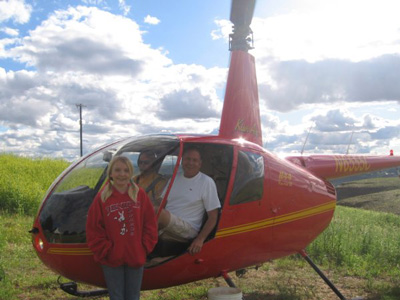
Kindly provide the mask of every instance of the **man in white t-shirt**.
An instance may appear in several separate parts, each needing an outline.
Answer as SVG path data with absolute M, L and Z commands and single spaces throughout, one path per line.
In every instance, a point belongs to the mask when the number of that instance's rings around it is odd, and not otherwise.
M 195 148 L 187 148 L 184 152 L 182 158 L 182 166 L 183 172 L 178 173 L 169 194 L 166 207 L 161 211 L 159 219 L 159 228 L 163 234 L 159 235 L 161 239 L 181 241 L 193 240 L 188 249 L 189 253 L 193 255 L 200 252 L 205 240 L 216 225 L 218 216 L 218 208 L 220 208 L 220 204 L 215 183 L 210 177 L 200 172 L 202 162 L 200 152 Z M 201 227 L 205 212 L 207 212 L 208 217 L 202 229 Z

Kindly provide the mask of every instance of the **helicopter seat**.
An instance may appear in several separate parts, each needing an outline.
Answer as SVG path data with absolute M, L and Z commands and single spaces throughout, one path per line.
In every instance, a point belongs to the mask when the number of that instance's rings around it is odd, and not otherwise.
M 156 257 L 162 257 L 177 256 L 182 254 L 186 252 L 192 241 L 181 242 L 164 239 L 159 239 L 158 242 L 155 247 L 151 254 L 149 254 L 149 259 Z

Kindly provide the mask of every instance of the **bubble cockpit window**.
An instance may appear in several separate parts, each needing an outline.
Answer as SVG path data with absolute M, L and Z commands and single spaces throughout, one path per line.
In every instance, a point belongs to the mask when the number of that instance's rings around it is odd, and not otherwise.
M 106 178 L 106 173 L 107 167 L 113 156 L 118 155 L 124 155 L 131 159 L 134 166 L 136 176 L 139 172 L 137 161 L 140 153 L 144 151 L 152 151 L 157 157 L 155 164 L 158 164 L 160 172 L 167 177 L 172 175 L 177 159 L 179 148 L 179 140 L 174 136 L 149 136 L 140 138 L 128 139 L 100 150 L 80 162 L 74 167 L 65 171 L 67 173 L 61 175 L 59 181 L 43 203 L 39 218 L 45 237 L 49 243 L 82 243 L 86 242 L 86 235 L 85 231 L 87 214 L 89 208 L 96 194 L 100 189 Z

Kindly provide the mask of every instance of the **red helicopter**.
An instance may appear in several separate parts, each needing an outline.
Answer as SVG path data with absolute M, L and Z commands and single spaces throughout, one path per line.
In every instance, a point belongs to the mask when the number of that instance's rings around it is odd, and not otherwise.
M 31 231 L 33 246 L 38 256 L 47 267 L 73 281 L 59 285 L 64 291 L 77 296 L 96 296 L 106 293 L 107 290 L 79 291 L 76 282 L 105 287 L 105 283 L 100 266 L 93 261 L 93 256 L 86 243 L 85 227 L 88 208 L 105 180 L 107 166 L 113 155 L 127 155 L 136 166 L 138 155 L 143 151 L 150 150 L 157 154 L 158 173 L 169 179 L 166 196 L 180 167 L 183 148 L 195 145 L 202 151 L 202 172 L 213 178 L 216 184 L 221 205 L 219 219 L 215 229 L 205 243 L 201 252 L 193 256 L 187 253 L 185 244 L 162 245 L 162 250 L 155 256 L 149 258 L 145 267 L 142 290 L 166 288 L 212 277 L 222 276 L 230 286 L 235 286 L 228 273 L 297 253 L 301 254 L 341 300 L 345 298 L 311 260 L 304 249 L 329 226 L 337 204 L 335 187 L 327 180 L 393 167 L 400 166 L 400 157 L 391 155 L 382 156 L 330 155 L 293 156 L 281 159 L 263 148 L 259 108 L 258 91 L 254 57 L 247 52 L 254 46 L 250 27 L 256 0 L 233 0 L 230 17 L 233 27 L 229 43 L 231 57 L 220 127 L 218 135 L 203 136 L 186 134 L 166 135 L 151 135 L 129 138 L 107 145 L 84 157 L 65 170 L 50 187 L 42 202 Z M 165 208 L 166 200 L 165 196 L 160 206 Z

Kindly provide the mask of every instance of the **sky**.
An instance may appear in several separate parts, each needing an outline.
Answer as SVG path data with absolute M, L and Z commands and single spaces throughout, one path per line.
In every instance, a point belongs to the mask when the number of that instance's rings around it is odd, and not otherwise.
M 0 152 L 33 157 L 54 157 L 74 160 L 80 156 L 80 106 L 82 110 L 83 154 L 89 153 L 103 145 L 127 137 L 155 133 L 186 133 L 217 134 L 219 126 L 229 62 L 228 38 L 232 25 L 229 20 L 231 3 L 226 0 L 0 0 Z M 290 0 L 272 1 L 258 0 L 251 26 L 254 33 L 254 49 L 249 52 L 255 57 L 264 148 L 279 155 L 316 154 L 370 154 L 387 155 L 392 148 L 395 154 L 400 154 L 400 17 L 400 0 Z

